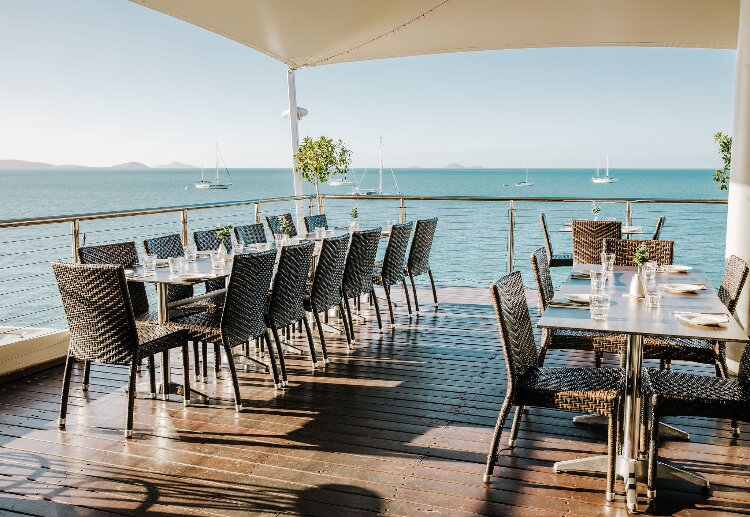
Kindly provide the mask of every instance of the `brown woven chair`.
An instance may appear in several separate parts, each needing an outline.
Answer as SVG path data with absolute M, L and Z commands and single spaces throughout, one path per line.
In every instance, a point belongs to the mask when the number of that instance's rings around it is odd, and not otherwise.
M 542 329 L 542 338 L 539 356 L 539 366 L 542 366 L 548 350 L 576 350 L 595 351 L 595 367 L 601 367 L 603 352 L 624 349 L 626 342 L 626 336 L 579 330 L 555 329 Z M 540 248 L 531 254 L 531 263 L 537 288 L 540 310 L 544 312 L 554 296 L 554 290 L 545 248 Z M 621 367 L 625 365 L 621 362 Z
M 608 238 L 603 240 L 603 251 L 615 254 L 615 266 L 637 266 L 633 261 L 636 250 L 642 246 L 647 247 L 649 260 L 655 261 L 660 265 L 669 265 L 673 264 L 674 249 L 674 241 L 658 240 L 644 240 L 612 239 Z
M 181 347 L 184 372 L 184 405 L 190 405 L 189 357 L 187 345 L 188 333 L 145 322 L 136 322 L 123 267 L 114 265 L 89 265 L 53 262 L 52 267 L 61 296 L 70 334 L 70 339 L 63 380 L 59 421 L 60 428 L 65 428 L 67 407 L 73 363 L 77 361 L 130 366 L 126 428 L 126 438 L 132 437 L 134 404 L 137 368 L 142 359 L 147 358 L 149 366 L 151 398 L 156 398 L 156 391 L 154 371 L 154 355 L 161 353 L 163 384 L 167 387 L 167 366 L 169 350 Z
M 620 239 L 622 226 L 621 221 L 615 221 L 573 220 L 572 225 L 573 253 L 573 264 L 599 264 L 601 261 L 601 255 L 603 244 L 603 240 L 607 238 Z
M 653 232 L 652 240 L 659 240 L 661 231 L 665 222 L 665 216 L 663 215 L 661 216 L 660 216 L 657 222 L 654 233 Z
M 671 337 L 645 337 L 644 342 L 644 358 L 661 359 L 662 368 L 668 367 L 672 360 L 685 361 L 715 365 L 717 376 L 727 377 L 728 373 L 726 359 L 725 342 L 716 341 Z M 718 291 L 718 295 L 731 314 L 734 314 L 739 297 L 748 276 L 748 263 L 733 254 L 726 264 L 721 284 Z
M 612 501 L 614 493 L 615 456 L 617 443 L 622 398 L 625 390 L 625 370 L 618 368 L 547 368 L 538 366 L 539 359 L 520 272 L 515 271 L 499 279 L 491 287 L 491 295 L 495 309 L 500 337 L 504 353 L 507 372 L 507 392 L 497 422 L 488 457 L 484 479 L 485 483 L 489 483 L 496 462 L 502 430 L 510 409 L 515 405 L 516 411 L 511 428 L 508 442 L 510 447 L 514 446 L 523 408 L 527 406 L 550 408 L 603 415 L 608 418 L 608 461 L 606 492 L 607 500 Z
M 643 380 L 643 400 L 646 406 L 648 433 L 648 497 L 653 499 L 656 495 L 655 485 L 657 471 L 659 424 L 661 418 L 667 416 L 687 416 L 730 419 L 733 437 L 739 436 L 738 420 L 750 422 L 750 346 L 746 345 L 741 359 L 738 379 L 732 379 L 704 376 L 666 370 L 644 369 Z
M 540 213 L 540 223 L 542 230 L 546 251 L 549 263 L 549 267 L 569 267 L 573 265 L 573 254 L 553 254 L 551 242 L 546 221 L 546 217 L 544 213 Z

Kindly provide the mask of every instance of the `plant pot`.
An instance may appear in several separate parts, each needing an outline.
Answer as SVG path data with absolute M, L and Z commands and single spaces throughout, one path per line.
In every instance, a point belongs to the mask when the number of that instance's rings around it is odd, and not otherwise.
M 645 294 L 645 287 L 642 278 L 642 269 L 639 265 L 636 273 L 631 280 L 630 289 L 629 293 L 631 297 L 635 297 L 642 298 Z
M 222 240 L 219 245 L 217 249 L 218 253 L 224 258 L 225 262 L 228 256 L 227 250 Z
M 349 225 L 349 228 L 351 232 L 354 232 L 358 230 L 358 224 L 356 220 L 352 220 Z

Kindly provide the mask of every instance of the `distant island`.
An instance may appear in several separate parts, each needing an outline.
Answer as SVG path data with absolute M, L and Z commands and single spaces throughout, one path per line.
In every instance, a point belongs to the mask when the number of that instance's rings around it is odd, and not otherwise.
M 479 165 L 470 166 L 466 166 L 459 163 L 451 163 L 447 165 L 443 168 L 450 169 L 481 169 L 484 167 Z
M 86 169 L 94 167 L 79 165 L 58 165 L 46 163 L 12 159 L 0 160 L 0 169 Z M 133 161 L 110 166 L 105 166 L 100 168 L 127 169 L 195 169 L 199 167 L 192 165 L 179 162 L 173 162 L 169 164 L 152 167 L 142 163 Z

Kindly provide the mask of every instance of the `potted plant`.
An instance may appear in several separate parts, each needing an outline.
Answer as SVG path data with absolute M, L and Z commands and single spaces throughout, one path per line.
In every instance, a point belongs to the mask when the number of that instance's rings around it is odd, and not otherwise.
M 359 216 L 358 211 L 358 207 L 356 204 L 352 207 L 351 212 L 351 216 L 350 231 L 353 232 L 357 230 L 358 226 L 357 220 Z
M 591 211 L 594 216 L 594 220 L 598 220 L 598 215 L 601 211 L 601 209 L 599 206 L 596 202 L 597 201 L 592 201 L 592 204 Z
M 288 243 L 289 236 L 293 228 L 290 220 L 285 217 L 281 217 L 279 221 L 279 229 L 281 233 L 281 243 L 284 244 Z
M 228 254 L 226 247 L 224 243 L 230 240 L 231 238 L 233 226 L 230 224 L 222 226 L 222 225 L 217 226 L 215 230 L 217 238 L 219 241 L 218 251 L 226 258 Z
M 637 267 L 637 272 L 631 280 L 630 291 L 630 296 L 641 298 L 645 292 L 645 286 L 644 286 L 641 274 L 643 265 L 649 260 L 649 253 L 647 248 L 644 244 L 637 248 L 633 257 L 633 261 Z
M 345 147 L 342 140 L 335 141 L 325 136 L 321 136 L 316 140 L 306 136 L 295 155 L 295 165 L 305 180 L 314 184 L 318 206 L 318 213 L 321 213 L 321 200 L 319 188 L 319 184 L 327 182 L 329 178 L 339 174 L 347 174 L 351 161 L 351 151 Z

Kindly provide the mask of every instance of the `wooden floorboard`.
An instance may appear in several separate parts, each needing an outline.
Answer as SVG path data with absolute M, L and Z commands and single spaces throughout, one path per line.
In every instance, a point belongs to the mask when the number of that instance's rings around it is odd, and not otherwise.
M 552 473 L 553 462 L 605 452 L 604 428 L 573 425 L 570 413 L 533 408 L 524 419 L 515 450 L 502 449 L 491 486 L 482 485 L 485 457 L 504 391 L 506 374 L 491 307 L 485 289 L 447 288 L 438 293 L 445 302 L 435 313 L 427 293 L 422 293 L 422 315 L 409 321 L 402 303 L 397 308 L 397 325 L 380 334 L 365 304 L 363 314 L 370 322 L 359 324 L 356 348 L 347 351 L 343 335 L 326 334 L 333 363 L 313 371 L 306 355 L 287 353 L 291 387 L 275 392 L 269 375 L 251 367 L 238 369 L 245 411 L 236 415 L 227 369 L 194 387 L 210 395 L 211 401 L 184 408 L 178 395 L 168 402 L 146 398 L 146 376 L 139 380 L 134 439 L 124 440 L 126 368 L 95 364 L 88 393 L 80 390 L 81 368 L 75 368 L 66 430 L 56 428 L 62 368 L 55 368 L 0 386 L 0 514 L 5 515 L 241 515 L 446 515 L 626 515 L 621 483 L 614 503 L 604 503 L 603 476 Z M 681 483 L 660 487 L 658 502 L 641 505 L 650 514 L 692 516 L 750 514 L 750 442 L 746 435 L 732 439 L 728 422 L 698 418 L 675 418 L 668 421 L 692 433 L 692 441 L 666 441 L 662 448 L 663 457 L 708 476 L 714 489 L 708 497 Z M 550 366 L 591 366 L 593 359 L 590 353 L 552 352 L 547 359 Z M 677 364 L 676 368 L 711 374 L 711 368 Z M 181 380 L 178 354 L 172 360 L 172 377 Z M 292 336 L 296 346 L 305 346 L 303 337 Z

